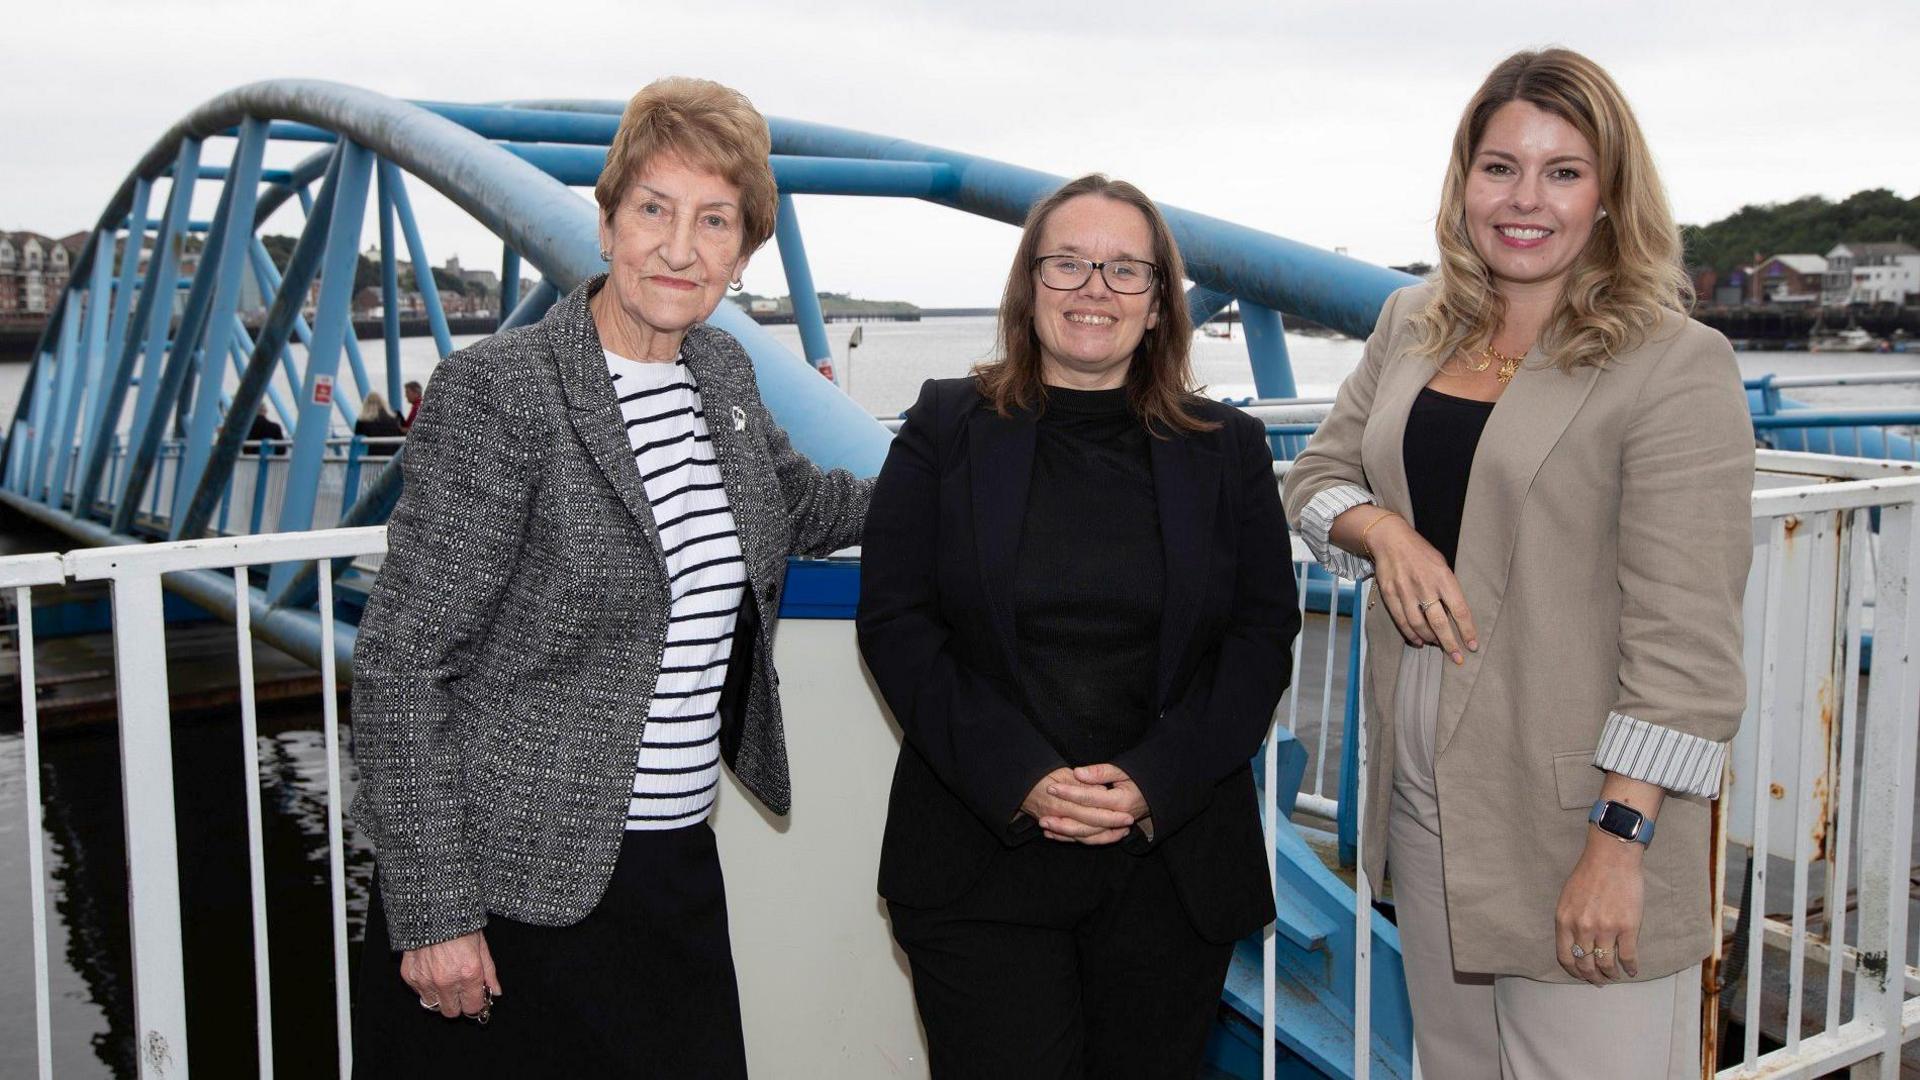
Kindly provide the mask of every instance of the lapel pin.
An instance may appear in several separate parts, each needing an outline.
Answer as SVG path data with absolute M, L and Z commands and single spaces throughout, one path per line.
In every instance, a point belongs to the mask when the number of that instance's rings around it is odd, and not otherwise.
M 746 427 L 746 413 L 742 407 L 736 405 L 731 408 L 731 414 L 734 431 L 745 431 Z

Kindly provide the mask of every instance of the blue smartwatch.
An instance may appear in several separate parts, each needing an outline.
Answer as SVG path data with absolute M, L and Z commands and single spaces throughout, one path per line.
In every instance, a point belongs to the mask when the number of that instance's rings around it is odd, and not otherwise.
M 1605 799 L 1595 802 L 1587 820 L 1604 832 L 1623 842 L 1649 845 L 1655 830 L 1655 822 L 1647 818 L 1639 811 L 1623 803 Z

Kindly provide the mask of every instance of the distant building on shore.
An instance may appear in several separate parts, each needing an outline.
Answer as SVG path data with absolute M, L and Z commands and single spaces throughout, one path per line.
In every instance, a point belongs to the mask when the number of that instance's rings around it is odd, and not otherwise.
M 30 231 L 0 232 L 0 317 L 43 316 L 69 280 L 71 268 L 86 244 L 88 233 L 79 232 L 57 239 Z
M 1828 258 L 1813 254 L 1791 253 L 1771 256 L 1746 272 L 1747 303 L 1756 304 L 1810 305 L 1822 303 L 1823 283 L 1828 270 Z
M 1902 241 L 1888 242 L 1842 242 L 1826 254 L 1827 267 L 1823 282 L 1823 302 L 1829 304 L 1911 304 L 1916 294 L 1920 294 L 1920 249 Z

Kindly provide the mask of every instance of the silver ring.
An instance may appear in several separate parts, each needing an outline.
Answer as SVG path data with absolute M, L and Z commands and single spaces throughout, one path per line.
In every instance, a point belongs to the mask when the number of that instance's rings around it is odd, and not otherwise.
M 1571 954 L 1576 959 L 1580 959 L 1587 955 L 1587 951 L 1580 946 L 1576 944 L 1571 947 Z
M 429 1002 L 423 998 L 418 1002 L 422 1008 L 429 1011 L 437 1011 L 440 1007 L 439 1001 Z

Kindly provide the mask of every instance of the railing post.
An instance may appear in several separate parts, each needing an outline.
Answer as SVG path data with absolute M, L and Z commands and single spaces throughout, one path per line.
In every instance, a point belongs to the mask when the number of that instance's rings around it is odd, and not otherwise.
M 1860 815 L 1858 886 L 1858 962 L 1854 987 L 1855 1013 L 1880 1031 L 1878 1063 L 1854 1066 L 1852 1076 L 1896 1080 L 1900 1073 L 1908 923 L 1916 741 L 1920 711 L 1920 672 L 1914 654 L 1914 636 L 1920 619 L 1920 502 L 1882 507 L 1874 624 L 1873 660 L 1861 762 L 1860 805 L 1885 810 Z
M 332 405 L 320 388 L 333 382 L 345 338 L 351 332 L 351 301 L 361 224 L 364 219 L 372 159 L 370 152 L 351 140 L 341 139 L 342 161 L 321 278 L 321 293 L 305 379 L 298 405 L 300 418 L 293 436 L 293 451 L 277 528 L 284 533 L 309 529 L 329 429 Z M 277 601 L 293 574 L 293 564 L 276 564 L 270 573 L 268 594 Z
M 801 337 L 805 359 L 816 369 L 831 372 L 832 355 L 826 332 L 824 318 L 806 253 L 792 195 L 779 194 L 776 224 L 776 239 L 787 283 L 795 321 Z
M 242 273 L 246 270 L 254 234 L 252 229 L 266 139 L 267 122 L 253 116 L 241 121 L 238 143 L 228 178 L 227 227 L 217 250 L 209 245 L 202 257 L 217 259 L 200 364 L 200 381 L 188 428 L 170 512 L 170 539 L 183 539 L 184 511 L 206 466 L 213 447 L 233 323 L 237 314 Z M 246 416 L 250 423 L 254 407 L 248 403 Z
M 136 1041 L 139 1076 L 155 1080 L 188 1074 L 188 1052 L 165 627 L 161 583 L 157 572 L 111 580 L 128 875 Z

